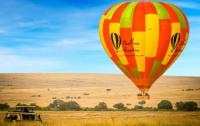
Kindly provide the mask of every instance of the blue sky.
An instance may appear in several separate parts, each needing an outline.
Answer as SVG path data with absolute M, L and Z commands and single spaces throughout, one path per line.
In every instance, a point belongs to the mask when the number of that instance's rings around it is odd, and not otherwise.
M 0 0 L 0 73 L 21 73 L 44 72 L 58 72 L 81 73 L 121 73 L 108 57 L 101 46 L 98 34 L 98 26 L 101 15 L 113 4 L 120 2 L 120 0 L 41 0 Z M 199 36 L 200 28 L 200 1 L 176 0 L 167 0 L 167 2 L 173 3 L 181 8 L 186 14 L 190 23 L 190 36 L 188 44 L 182 55 L 172 67 L 167 71 L 165 75 L 190 76 L 200 76 L 200 66 L 199 68 L 200 60 L 200 34 Z

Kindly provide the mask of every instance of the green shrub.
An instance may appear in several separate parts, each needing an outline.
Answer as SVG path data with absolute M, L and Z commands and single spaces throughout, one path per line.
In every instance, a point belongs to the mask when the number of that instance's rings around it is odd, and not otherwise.
M 124 104 L 122 103 L 118 103 L 114 105 L 113 106 L 113 107 L 119 110 L 125 110 L 126 108 Z
M 189 102 L 185 102 L 183 106 L 183 110 L 186 111 L 196 111 L 197 110 L 197 106 L 198 106 L 196 102 L 190 101 Z
M 59 99 L 55 100 L 54 100 L 52 104 L 54 108 L 59 108 L 63 103 L 64 105 L 64 101 Z
M 81 109 L 80 105 L 76 102 L 74 101 L 68 101 L 70 102 L 65 102 L 65 103 L 60 105 L 59 110 L 62 110 L 60 111 L 65 110 L 76 110 L 76 111 Z
M 176 105 L 177 110 L 186 111 L 195 111 L 199 108 L 196 107 L 198 106 L 196 102 L 190 101 L 188 102 L 177 102 Z
M 29 106 L 27 104 L 21 103 L 17 103 L 16 106 Z
M 184 102 L 176 102 L 175 106 L 176 105 L 177 110 L 183 110 L 184 106 Z
M 10 106 L 6 103 L 2 103 L 4 104 L 0 103 L 0 110 L 6 110 L 10 108 Z
M 30 106 L 34 106 L 35 108 L 33 109 L 37 110 L 40 110 L 42 108 L 40 106 L 35 103 L 31 103 Z
M 135 105 L 133 109 L 135 110 L 139 110 L 143 109 L 143 106 L 137 105 Z
M 138 104 L 142 106 L 147 103 L 146 102 L 145 100 L 141 100 L 143 101 L 139 101 Z
M 173 109 L 172 103 L 170 101 L 166 100 L 162 100 L 157 106 L 158 106 L 158 109 L 166 109 L 170 110 Z
M 63 100 L 57 99 L 55 100 L 51 103 L 49 104 L 47 108 L 50 110 L 54 109 L 52 110 L 56 109 L 59 109 L 61 105 L 65 103 Z
M 107 104 L 104 102 L 99 102 L 99 104 L 97 106 L 96 105 L 94 109 L 97 111 L 109 110 L 108 109 Z

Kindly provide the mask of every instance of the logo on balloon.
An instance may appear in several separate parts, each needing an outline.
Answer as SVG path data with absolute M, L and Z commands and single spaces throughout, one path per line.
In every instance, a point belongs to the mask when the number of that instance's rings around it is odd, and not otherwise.
M 172 53 L 174 49 L 175 50 L 176 49 L 178 44 L 180 40 L 180 33 L 176 33 L 172 36 L 171 41 L 171 45 L 173 49 L 172 51 Z
M 111 33 L 111 37 L 112 43 L 117 52 L 118 52 L 119 47 L 120 49 L 121 43 L 121 37 L 116 33 Z

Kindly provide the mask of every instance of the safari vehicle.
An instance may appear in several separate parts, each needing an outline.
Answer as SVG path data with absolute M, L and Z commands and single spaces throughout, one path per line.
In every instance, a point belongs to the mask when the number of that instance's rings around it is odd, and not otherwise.
M 17 121 L 15 122 L 20 121 L 37 121 L 42 122 L 42 120 L 39 114 L 36 113 L 32 110 L 36 107 L 34 106 L 16 106 L 16 109 L 12 111 L 7 112 L 4 120 L 6 122 L 10 122 Z

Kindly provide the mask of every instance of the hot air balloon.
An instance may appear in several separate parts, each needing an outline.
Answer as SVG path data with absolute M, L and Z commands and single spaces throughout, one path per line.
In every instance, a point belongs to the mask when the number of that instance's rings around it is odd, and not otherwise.
M 110 58 L 121 71 L 138 87 L 141 92 L 138 96 L 139 99 L 149 99 L 148 91 L 154 82 L 173 64 L 180 55 L 184 49 L 186 45 L 188 39 L 189 33 L 189 26 L 188 21 L 184 13 L 176 6 L 172 4 L 164 2 L 160 2 L 140 1 L 136 2 L 122 2 L 115 5 L 108 9 L 103 15 L 100 22 L 99 31 L 100 39 L 103 47 L 106 52 Z

